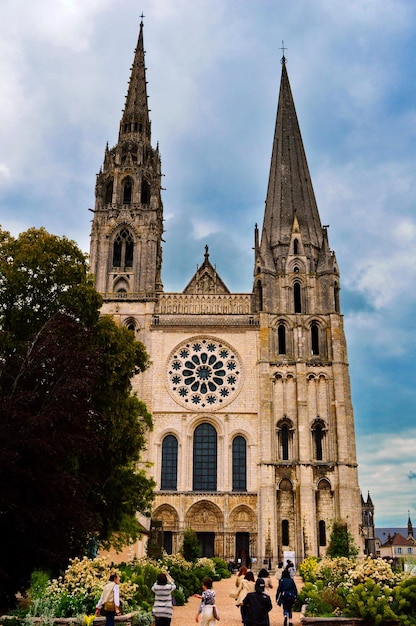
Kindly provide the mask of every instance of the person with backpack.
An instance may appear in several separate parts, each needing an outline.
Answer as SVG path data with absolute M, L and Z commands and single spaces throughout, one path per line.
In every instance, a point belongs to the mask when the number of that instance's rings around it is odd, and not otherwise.
M 264 579 L 260 577 L 255 581 L 255 591 L 247 594 L 243 600 L 246 616 L 246 626 L 270 626 L 269 612 L 272 610 L 272 604 L 270 596 L 265 591 L 265 583 Z
M 286 568 L 282 573 L 276 595 L 277 606 L 282 606 L 284 619 L 283 626 L 287 626 L 289 618 L 289 626 L 292 626 L 292 608 L 297 598 L 297 588 L 294 580 Z

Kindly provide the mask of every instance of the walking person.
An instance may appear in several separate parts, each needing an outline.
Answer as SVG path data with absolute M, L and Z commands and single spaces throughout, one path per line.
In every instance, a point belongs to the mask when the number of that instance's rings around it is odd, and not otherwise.
M 236 604 L 240 609 L 243 626 L 247 626 L 246 621 L 246 609 L 244 605 L 244 599 L 248 593 L 255 591 L 255 581 L 253 572 L 250 569 L 245 575 L 243 580 L 238 588 L 236 596 Z
M 293 626 L 292 621 L 292 609 L 297 597 L 297 588 L 294 580 L 291 576 L 288 569 L 285 569 L 282 573 L 282 577 L 280 580 L 276 595 L 276 599 L 278 606 L 282 606 L 284 619 L 283 626 L 287 626 L 289 618 L 289 626 Z
M 213 582 L 210 577 L 205 577 L 202 582 L 202 586 L 203 590 L 202 594 L 194 594 L 194 597 L 199 597 L 201 601 L 195 620 L 197 623 L 200 622 L 201 626 L 214 626 L 216 622 L 215 614 L 216 614 L 215 604 L 216 600 L 215 596 L 215 592 L 212 588 Z
M 172 592 L 177 588 L 172 578 L 168 577 L 166 573 L 162 572 L 158 574 L 156 581 L 151 588 L 152 591 L 155 595 L 154 605 L 152 611 L 155 618 L 155 626 L 170 626 L 173 612 L 172 603 Z
M 243 602 L 246 612 L 246 622 L 247 626 L 270 626 L 270 622 L 269 613 L 272 609 L 272 604 L 270 596 L 265 591 L 265 582 L 263 578 L 258 578 L 255 584 L 255 591 L 247 594 Z
M 283 569 L 284 567 L 284 563 L 281 561 L 279 561 L 276 567 L 275 571 L 275 575 L 277 582 L 279 582 L 282 576 Z
M 103 589 L 99 600 L 96 606 L 96 615 L 98 618 L 103 608 L 106 618 L 106 626 L 114 626 L 116 615 L 121 615 L 120 606 L 119 583 L 119 577 L 117 573 L 112 573 L 109 578 L 109 582 L 107 582 Z
M 267 569 L 263 568 L 259 571 L 258 576 L 258 578 L 262 578 L 264 581 L 264 585 L 265 585 L 264 589 L 265 593 L 269 594 L 270 592 L 269 590 L 273 589 L 273 584 L 269 573 Z

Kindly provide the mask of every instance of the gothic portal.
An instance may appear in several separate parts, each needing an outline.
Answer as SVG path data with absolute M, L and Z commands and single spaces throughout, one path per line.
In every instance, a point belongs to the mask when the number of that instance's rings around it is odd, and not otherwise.
M 169 553 L 180 548 L 182 531 L 191 526 L 199 535 L 202 555 L 274 563 L 292 550 L 298 561 L 307 556 L 325 554 L 332 519 L 346 519 L 356 544 L 360 546 L 361 505 L 346 343 L 339 300 L 340 276 L 335 254 L 329 247 L 327 228 L 321 225 L 290 86 L 284 56 L 264 219 L 261 232 L 255 227 L 254 280 L 252 293 L 231 293 L 210 261 L 207 247 L 201 264 L 181 293 L 164 292 L 161 278 L 162 260 L 163 207 L 161 197 L 161 163 L 158 148 L 152 148 L 144 60 L 142 23 L 117 142 L 113 148 L 106 147 L 103 166 L 97 177 L 95 206 L 91 235 L 91 266 L 97 289 L 104 297 L 103 311 L 132 330 L 146 346 L 153 365 L 133 382 L 136 390 L 153 415 L 154 429 L 149 437 L 147 455 L 157 487 L 152 518 L 162 526 L 165 547 Z

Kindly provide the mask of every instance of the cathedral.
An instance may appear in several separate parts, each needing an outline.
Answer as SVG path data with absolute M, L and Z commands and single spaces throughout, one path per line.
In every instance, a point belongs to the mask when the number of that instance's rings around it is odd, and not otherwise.
M 180 550 L 184 529 L 196 530 L 202 556 L 217 556 L 243 564 L 272 564 L 290 554 L 298 563 L 307 556 L 326 554 L 333 519 L 344 519 L 357 547 L 363 544 L 362 498 L 359 487 L 347 349 L 340 303 L 340 274 L 334 251 L 330 250 L 327 227 L 321 224 L 292 95 L 284 55 L 263 224 L 254 228 L 253 286 L 250 293 L 232 293 L 211 261 L 207 245 L 181 293 L 165 292 L 162 280 L 163 205 L 161 195 L 161 160 L 158 147 L 152 147 L 142 29 L 141 25 L 116 146 L 105 149 L 103 166 L 97 176 L 91 235 L 90 263 L 96 287 L 104 299 L 102 312 L 133 331 L 136 338 L 144 343 L 153 364 L 133 381 L 134 389 L 152 413 L 154 424 L 144 456 L 156 484 L 152 523 L 161 529 L 164 548 L 170 553 Z

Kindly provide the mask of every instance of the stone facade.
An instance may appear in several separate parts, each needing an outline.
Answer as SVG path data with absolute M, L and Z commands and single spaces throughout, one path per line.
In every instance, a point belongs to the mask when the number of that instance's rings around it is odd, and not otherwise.
M 207 246 L 202 264 L 181 293 L 165 293 L 161 282 L 163 214 L 160 186 L 161 166 L 158 149 L 152 149 L 144 63 L 142 23 L 117 145 L 106 149 L 103 167 L 97 177 L 95 209 L 91 235 L 91 265 L 97 288 L 104 297 L 103 313 L 111 314 L 118 323 L 129 327 L 146 346 L 153 365 L 134 381 L 134 388 L 153 414 L 154 430 L 149 436 L 146 457 L 157 485 L 153 518 L 162 524 L 165 547 L 169 552 L 180 549 L 182 531 L 189 526 L 198 532 L 203 555 L 273 564 L 287 552 L 294 552 L 298 562 L 306 556 L 325 554 L 332 520 L 345 518 L 357 545 L 361 544 L 362 517 L 346 343 L 339 300 L 340 278 L 335 254 L 329 249 L 327 227 L 321 227 L 284 60 L 263 230 L 255 229 L 254 281 L 252 294 L 231 293 L 210 261 Z

